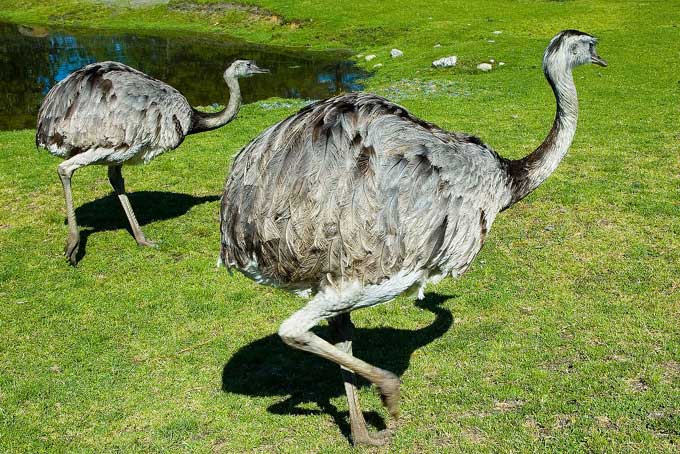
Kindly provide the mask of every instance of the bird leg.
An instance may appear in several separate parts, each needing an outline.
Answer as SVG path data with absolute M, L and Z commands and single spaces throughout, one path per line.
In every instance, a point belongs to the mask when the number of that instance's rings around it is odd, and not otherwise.
M 122 206 L 127 217 L 135 239 L 140 246 L 149 246 L 153 247 L 157 245 L 146 238 L 140 227 L 128 198 L 125 191 L 124 180 L 122 176 L 122 165 L 113 165 L 108 167 L 108 178 Z
M 360 407 L 356 384 L 356 375 L 350 370 L 341 366 L 342 375 L 349 408 L 351 435 L 352 440 L 355 445 L 363 444 L 377 446 L 384 445 L 390 441 L 391 433 L 388 429 L 372 434 L 368 431 L 364 417 Z M 344 313 L 329 319 L 329 325 L 331 330 L 331 334 L 335 347 L 352 356 L 352 340 L 354 332 L 354 326 L 351 320 L 350 313 Z
M 72 266 L 76 266 L 77 262 L 77 257 L 80 241 L 80 237 L 73 204 L 71 185 L 71 178 L 74 171 L 82 165 L 76 165 L 68 159 L 58 166 L 57 172 L 62 183 L 65 199 L 69 234 L 64 251 L 64 253 Z
M 319 321 L 338 315 L 339 307 L 344 303 L 336 301 L 330 301 L 323 295 L 319 294 L 304 307 L 283 322 L 280 327 L 278 332 L 283 341 L 291 347 L 312 353 L 331 361 L 365 378 L 376 385 L 381 396 L 383 404 L 393 418 L 397 419 L 399 411 L 399 378 L 391 372 L 378 368 L 330 344 L 310 331 Z

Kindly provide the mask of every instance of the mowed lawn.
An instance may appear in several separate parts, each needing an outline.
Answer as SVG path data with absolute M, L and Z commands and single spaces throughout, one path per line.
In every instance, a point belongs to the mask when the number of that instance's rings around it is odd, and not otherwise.
M 226 32 L 261 42 L 310 44 L 314 47 L 351 47 L 356 54 L 377 54 L 365 68 L 381 63 L 366 88 L 401 103 L 415 114 L 445 128 L 476 134 L 504 156 L 519 157 L 533 150 L 548 132 L 554 113 L 554 100 L 540 69 L 542 53 L 550 38 L 560 29 L 578 28 L 600 37 L 599 51 L 611 67 L 580 67 L 574 74 L 581 101 L 579 127 L 569 154 L 552 177 L 532 195 L 498 217 L 485 246 L 466 275 L 428 288 L 426 301 L 416 303 L 406 298 L 355 313 L 357 355 L 402 377 L 402 416 L 390 448 L 361 450 L 403 452 L 678 452 L 680 435 L 680 5 L 676 2 L 525 1 L 441 2 L 254 2 L 302 26 L 254 21 L 240 11 L 166 12 L 167 6 L 117 12 L 71 0 L 50 7 L 36 1 L 21 4 L 0 0 L 0 19 L 85 25 L 91 13 L 93 25 L 162 28 Z M 139 248 L 128 231 L 125 217 L 109 186 L 104 167 L 79 169 L 72 181 L 85 254 L 77 268 L 69 267 L 62 253 L 67 234 L 62 188 L 55 170 L 59 160 L 34 149 L 34 130 L 0 132 L 0 452 L 349 452 L 347 408 L 338 367 L 285 347 L 275 334 L 279 324 L 305 301 L 215 267 L 219 246 L 219 197 L 234 154 L 259 132 L 303 106 L 302 100 L 245 105 L 236 121 L 219 130 L 190 137 L 177 149 L 142 167 L 123 168 L 130 199 L 147 236 L 160 244 L 157 249 Z M 365 384 L 359 393 L 371 426 L 381 429 L 388 418 L 374 390 Z M 457 54 L 460 66 L 444 70 L 431 69 L 432 59 Z M 477 64 L 490 58 L 507 63 L 486 74 L 475 70 Z M 393 46 L 405 51 L 400 59 L 388 58 Z

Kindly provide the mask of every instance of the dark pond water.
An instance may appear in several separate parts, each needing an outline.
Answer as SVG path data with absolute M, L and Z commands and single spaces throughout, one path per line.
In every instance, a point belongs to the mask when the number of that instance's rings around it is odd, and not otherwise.
M 128 64 L 172 85 L 183 93 L 192 105 L 203 106 L 219 103 L 225 104 L 228 98 L 228 90 L 222 78 L 223 71 L 235 58 L 254 59 L 260 66 L 271 69 L 273 73 L 240 80 L 245 103 L 275 96 L 293 98 L 320 99 L 342 92 L 361 89 L 361 79 L 369 75 L 348 60 L 348 55 L 342 53 L 301 51 L 254 45 L 208 35 L 185 34 L 157 35 L 109 33 L 89 30 L 50 30 L 40 27 L 29 27 L 0 23 L 0 130 L 28 128 L 35 128 L 37 111 L 44 96 L 56 83 L 83 66 L 96 61 L 113 60 Z

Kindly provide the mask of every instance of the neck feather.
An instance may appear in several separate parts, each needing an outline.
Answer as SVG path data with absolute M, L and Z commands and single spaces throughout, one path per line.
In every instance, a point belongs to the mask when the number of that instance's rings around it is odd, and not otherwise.
M 242 100 L 239 84 L 237 78 L 226 78 L 226 82 L 229 89 L 229 100 L 227 106 L 221 111 L 214 113 L 206 113 L 198 111 L 194 109 L 192 125 L 190 129 L 189 134 L 211 130 L 223 126 L 233 120 L 237 114 L 240 108 Z
M 549 65 L 544 65 L 544 72 L 553 90 L 556 100 L 557 107 L 554 121 L 551 129 L 544 141 L 531 153 L 523 158 L 509 162 L 509 171 L 511 179 L 511 205 L 525 197 L 535 189 L 549 176 L 553 173 L 567 152 L 572 142 L 576 130 L 578 113 L 578 103 L 576 90 L 570 69 L 560 65 L 555 69 Z

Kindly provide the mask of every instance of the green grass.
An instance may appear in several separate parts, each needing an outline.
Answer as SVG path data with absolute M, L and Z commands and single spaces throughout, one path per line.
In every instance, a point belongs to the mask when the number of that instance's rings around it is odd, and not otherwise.
M 610 62 L 610 68 L 582 67 L 575 74 L 582 106 L 579 127 L 572 149 L 555 174 L 531 196 L 497 218 L 486 245 L 467 274 L 429 289 L 429 300 L 418 306 L 404 298 L 354 315 L 358 329 L 354 353 L 402 375 L 402 417 L 391 447 L 394 452 L 530 452 L 534 451 L 677 452 L 680 441 L 680 134 L 678 130 L 680 6 L 677 2 L 576 1 L 386 2 L 252 1 L 303 27 L 249 21 L 246 13 L 166 13 L 166 7 L 116 10 L 79 1 L 52 2 L 0 0 L 0 18 L 22 22 L 230 33 L 259 42 L 346 48 L 379 56 L 365 66 L 382 63 L 367 89 L 395 98 L 419 116 L 451 129 L 477 134 L 506 157 L 525 155 L 543 139 L 553 117 L 553 98 L 540 70 L 540 58 L 549 38 L 560 29 L 574 27 L 600 36 L 599 53 Z M 139 249 L 126 229 L 125 217 L 111 194 L 104 168 L 85 168 L 74 175 L 74 193 L 82 230 L 87 231 L 86 254 L 76 270 L 60 256 L 66 236 L 62 190 L 54 169 L 59 161 L 33 148 L 34 131 L 1 132 L 0 142 L 0 452 L 351 452 L 344 435 L 347 408 L 337 367 L 285 348 L 275 336 L 278 325 L 304 301 L 215 267 L 219 244 L 217 200 L 234 154 L 256 134 L 296 109 L 267 110 L 255 103 L 244 107 L 237 121 L 217 131 L 189 137 L 181 147 L 144 167 L 125 168 L 126 183 L 147 236 L 161 243 L 158 249 Z M 371 387 L 361 388 L 362 405 L 377 427 L 386 415 Z M 432 70 L 432 59 L 458 54 L 461 66 L 450 70 Z M 488 57 L 508 64 L 489 73 L 478 73 L 473 67 Z M 393 60 L 387 56 L 391 47 L 403 49 L 405 57 Z M 435 80 L 434 92 L 423 88 Z

